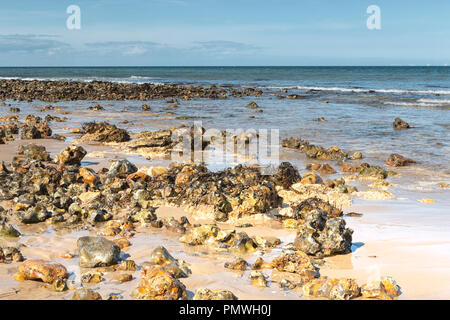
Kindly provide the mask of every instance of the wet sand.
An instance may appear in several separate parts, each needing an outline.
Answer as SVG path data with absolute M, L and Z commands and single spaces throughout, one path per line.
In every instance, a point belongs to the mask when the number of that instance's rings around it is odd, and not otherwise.
M 450 203 L 449 190 L 435 188 L 435 180 L 429 181 L 422 174 L 419 178 L 412 167 L 397 170 L 403 175 L 389 180 L 397 185 L 388 190 L 396 195 L 392 200 L 371 201 L 354 196 L 352 206 L 344 208 L 344 213 L 355 211 L 363 213 L 363 217 L 346 217 L 346 223 L 354 230 L 352 253 L 325 258 L 325 264 L 320 267 L 321 276 L 355 278 L 360 285 L 381 276 L 392 276 L 400 286 L 402 291 L 399 299 L 448 299 L 450 295 L 450 239 Z M 259 289 L 251 285 L 248 276 L 250 271 L 240 272 L 226 270 L 222 264 L 233 259 L 230 254 L 213 252 L 210 248 L 195 248 L 187 247 L 178 241 L 179 235 L 170 231 L 139 227 L 134 237 L 130 239 L 132 246 L 122 251 L 139 264 L 147 260 L 151 251 L 160 244 L 166 247 L 172 255 L 191 264 L 192 275 L 182 280 L 191 296 L 200 287 L 228 289 L 241 299 L 304 299 L 298 291 L 281 290 L 275 282 L 269 282 L 269 288 Z M 17 241 L 26 259 L 42 258 L 59 262 L 66 266 L 71 275 L 70 280 L 79 281 L 81 272 L 77 256 L 71 259 L 62 259 L 61 254 L 76 253 L 76 241 L 82 235 L 95 234 L 95 230 L 81 230 L 73 232 L 56 232 L 47 222 L 31 226 L 18 226 L 23 236 Z M 32 281 L 18 282 L 11 276 L 17 271 L 18 263 L 0 264 L 0 299 L 71 299 L 72 291 L 60 293 L 42 287 L 42 283 Z M 103 167 L 109 167 L 109 160 L 127 158 L 138 166 L 167 166 L 170 161 L 162 159 L 149 160 L 137 155 L 126 154 L 111 146 L 82 143 L 88 154 L 83 160 L 82 165 L 98 170 Z M 78 120 L 56 125 L 54 132 L 62 133 L 68 137 L 65 143 L 52 139 L 28 140 L 16 140 L 1 146 L 0 161 L 11 161 L 19 144 L 31 142 L 45 146 L 53 157 L 78 136 L 68 133 L 67 129 L 79 126 Z M 295 231 L 282 228 L 279 222 L 268 220 L 264 222 L 255 220 L 253 227 L 241 229 L 250 235 L 275 236 L 281 239 L 281 245 L 262 256 L 266 262 L 280 254 L 283 247 L 295 239 Z M 130 293 L 139 281 L 141 270 L 133 272 L 133 281 L 123 284 L 111 282 L 112 274 L 105 274 L 105 281 L 88 287 L 96 290 L 106 299 L 110 293 L 121 293 L 125 299 L 131 299 Z M 212 223 L 206 219 L 200 219 L 181 208 L 163 206 L 156 211 L 158 217 L 187 216 L 191 223 Z M 302 174 L 307 162 L 303 154 L 284 150 L 280 158 L 294 161 Z M 164 123 L 143 118 L 141 126 L 129 125 L 136 129 L 166 127 Z M 367 190 L 369 182 L 356 181 L 354 185 L 360 190 Z M 242 256 L 250 263 L 256 260 L 258 252 Z M 15 245 L 15 241 L 0 239 L 0 246 Z M 433 204 L 419 203 L 423 197 L 435 200 Z M 234 228 L 233 224 L 218 223 L 222 228 Z M 448 177 L 440 176 L 438 181 L 447 181 Z M 264 274 L 270 276 L 272 270 L 263 270 Z M 173 123 L 168 120 L 167 126 Z

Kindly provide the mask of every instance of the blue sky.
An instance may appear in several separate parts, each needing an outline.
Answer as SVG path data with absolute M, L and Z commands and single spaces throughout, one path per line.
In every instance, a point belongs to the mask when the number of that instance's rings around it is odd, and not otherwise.
M 147 0 L 143 1 L 131 0 L 30 0 L 10 1 L 0 0 L 0 66 L 145 65 L 154 66 L 263 65 L 439 65 L 450 64 L 450 0 L 421 1 L 415 0 L 276 0 Z M 68 30 L 66 26 L 67 15 L 66 10 L 69 5 L 78 5 L 81 10 L 81 30 Z M 381 30 L 369 30 L 366 26 L 367 15 L 366 10 L 369 5 L 378 5 L 381 10 Z

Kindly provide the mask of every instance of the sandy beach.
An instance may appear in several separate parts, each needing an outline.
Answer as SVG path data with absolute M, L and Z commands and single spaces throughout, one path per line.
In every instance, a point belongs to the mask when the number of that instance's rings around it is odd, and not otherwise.
M 86 236 L 102 236 L 108 239 L 127 238 L 130 245 L 121 249 L 120 260 L 132 260 L 139 266 L 148 261 L 154 249 L 162 245 L 174 257 L 188 264 L 192 274 L 179 278 L 191 300 L 199 288 L 230 290 L 238 299 L 324 299 L 319 295 L 306 297 L 300 284 L 293 289 L 279 288 L 282 279 L 298 282 L 298 274 L 269 268 L 260 270 L 267 280 L 266 288 L 255 286 L 250 279 L 252 271 L 250 267 L 243 271 L 230 270 L 223 265 L 240 256 L 251 266 L 261 257 L 266 263 L 291 251 L 302 224 L 287 228 L 286 218 L 272 214 L 307 199 L 309 194 L 323 198 L 343 212 L 342 218 L 353 232 L 347 252 L 310 256 L 322 279 L 354 279 L 359 286 L 378 281 L 382 277 L 392 277 L 400 289 L 397 299 L 448 299 L 450 295 L 450 240 L 450 202 L 448 185 L 450 177 L 444 163 L 438 165 L 445 170 L 435 171 L 422 161 L 403 167 L 390 167 L 385 165 L 386 151 L 355 141 L 344 144 L 348 158 L 357 151 L 362 151 L 362 159 L 347 160 L 310 158 L 301 148 L 281 147 L 279 160 L 293 164 L 301 178 L 313 171 L 315 182 L 290 183 L 288 188 L 277 186 L 276 191 L 284 200 L 279 205 L 250 214 L 240 214 L 234 206 L 227 219 L 214 219 L 217 212 L 202 209 L 187 200 L 197 198 L 183 198 L 184 203 L 176 204 L 165 199 L 152 197 L 139 204 L 143 208 L 154 207 L 156 216 L 164 227 L 158 229 L 149 223 L 133 222 L 133 230 L 125 236 L 103 235 L 112 220 L 123 226 L 133 208 L 130 199 L 120 202 L 108 221 L 79 221 L 70 224 L 66 217 L 68 209 L 61 213 L 65 220 L 60 223 L 53 217 L 38 223 L 23 223 L 16 217 L 19 203 L 26 203 L 17 196 L 3 197 L 0 204 L 7 213 L 4 221 L 19 230 L 20 236 L 12 238 L 0 237 L 0 248 L 17 247 L 26 261 L 40 259 L 59 263 L 67 269 L 69 288 L 61 293 L 53 290 L 50 283 L 29 280 L 19 281 L 14 277 L 23 261 L 0 262 L 0 299 L 71 299 L 76 288 L 85 287 L 99 293 L 104 298 L 135 299 L 133 291 L 141 281 L 143 269 L 121 271 L 106 270 L 100 283 L 81 283 L 82 274 L 96 269 L 80 267 L 77 239 Z M 139 171 L 150 175 L 151 168 L 170 168 L 171 160 L 166 150 L 155 148 L 156 138 L 143 137 L 142 132 L 153 133 L 183 125 L 190 126 L 194 120 L 201 120 L 205 128 L 226 128 L 219 110 L 204 112 L 205 119 L 195 118 L 217 101 L 204 97 L 181 100 L 183 94 L 150 100 L 104 101 L 79 100 L 53 102 L 4 100 L 2 124 L 17 123 L 22 133 L 28 115 L 44 117 L 48 114 L 67 120 L 47 122 L 53 134 L 37 139 L 26 139 L 15 133 L 0 146 L 0 160 L 7 166 L 9 174 L 29 165 L 25 156 L 17 154 L 19 146 L 33 143 L 44 147 L 52 159 L 57 159 L 62 150 L 71 145 L 81 146 L 86 152 L 74 170 L 87 167 L 100 177 L 97 186 L 87 184 L 87 180 L 75 183 L 83 190 L 98 191 L 110 195 L 124 193 L 131 188 L 125 185 L 114 192 L 103 189 L 109 184 L 128 179 L 120 178 L 106 182 L 101 169 L 112 167 L 117 160 L 128 159 Z M 221 230 L 233 229 L 247 234 L 249 238 L 279 238 L 279 244 L 269 248 L 257 246 L 255 250 L 237 253 L 212 244 L 190 245 L 181 242 L 179 238 L 197 227 L 214 223 Z M 273 102 L 273 92 L 247 97 L 234 97 L 224 88 L 229 97 L 225 103 L 245 114 L 237 114 L 236 126 L 261 127 L 271 115 L 265 105 Z M 90 134 L 82 124 L 93 121 L 105 121 L 126 132 L 130 139 L 122 141 L 89 141 L 86 137 Z M 365 179 L 360 174 L 366 162 L 397 172 L 382 179 Z M 225 164 L 217 162 L 217 149 L 207 148 L 201 152 L 210 172 L 218 172 L 238 163 Z M 246 105 L 254 99 L 265 112 L 260 115 L 252 110 L 256 123 L 249 123 Z M 287 128 L 278 142 L 289 137 L 314 136 L 314 131 L 298 133 L 299 129 Z M 164 225 L 172 218 L 181 222 L 185 216 L 190 225 L 173 229 Z M 306 166 L 330 164 L 334 172 L 314 171 Z M 343 141 L 339 135 L 334 142 L 332 135 L 322 138 L 327 148 Z M 121 274 L 131 274 L 132 280 L 122 283 L 114 278 Z M 352 173 L 341 171 L 346 162 L 358 169 Z M 441 135 L 442 148 L 448 148 L 448 140 Z M 125 133 L 113 131 L 106 135 L 117 137 Z M 81 195 L 71 190 L 74 203 Z M 68 170 L 60 159 L 58 170 Z M 141 110 L 144 103 L 151 106 L 151 111 Z M 153 176 L 147 180 L 156 185 L 157 178 Z M 35 196 L 53 196 L 38 191 Z M 44 162 L 44 166 L 57 166 L 50 161 Z M 20 109 L 19 113 L 9 111 L 14 106 Z M 320 122 L 312 123 L 311 128 L 321 126 Z M 389 117 L 386 126 L 390 126 L 394 118 Z M 55 135 L 65 136 L 65 140 L 55 139 Z M 87 109 L 96 105 L 102 106 L 97 110 Z M 276 94 L 288 94 L 277 89 Z M 9 167 L 17 160 L 19 165 Z M 411 151 L 408 156 L 417 158 Z M 5 179 L 2 188 L 7 189 Z M 328 119 L 326 111 L 321 112 Z M 367 298 L 359 295 L 356 299 Z

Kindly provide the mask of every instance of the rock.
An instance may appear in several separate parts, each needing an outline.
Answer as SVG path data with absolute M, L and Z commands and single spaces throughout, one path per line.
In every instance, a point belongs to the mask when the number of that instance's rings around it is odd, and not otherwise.
M 394 129 L 396 129 L 397 130 L 410 128 L 410 125 L 408 123 L 401 119 L 397 117 L 394 121 L 393 124 Z
M 247 268 L 248 264 L 245 260 L 241 258 L 237 258 L 237 259 L 231 262 L 226 262 L 224 265 L 225 268 L 235 270 L 241 271 L 245 271 Z
M 132 260 L 122 260 L 119 266 L 119 270 L 126 271 L 136 271 L 138 268 L 137 264 Z
M 38 205 L 38 206 L 28 208 L 25 212 L 20 212 L 18 213 L 18 217 L 21 221 L 22 223 L 27 224 L 32 224 L 42 222 L 46 220 L 50 217 L 50 213 L 44 208 L 43 207 Z
M 34 126 L 26 126 L 22 128 L 21 133 L 21 138 L 22 140 L 40 139 L 41 137 L 41 132 Z
M 283 188 L 288 189 L 291 185 L 295 183 L 300 182 L 301 178 L 297 169 L 296 169 L 288 162 L 282 162 L 278 168 L 278 169 L 272 176 L 272 180 L 276 186 L 282 186 Z
M 321 297 L 336 300 L 349 300 L 358 297 L 360 294 L 360 289 L 356 283 L 354 279 L 335 279 L 337 278 L 330 279 L 326 277 L 323 278 L 315 279 L 304 285 L 303 284 L 302 291 L 303 295 L 307 297 Z
M 261 272 L 257 271 L 252 271 L 249 277 L 251 281 L 252 285 L 262 288 L 268 287 L 267 286 L 267 282 L 266 278 Z
M 386 161 L 386 164 L 390 166 L 398 167 L 402 166 L 406 166 L 410 164 L 415 163 L 415 161 L 407 158 L 399 154 L 391 154 Z
M 392 277 L 383 277 L 378 281 L 374 281 L 364 284 L 361 288 L 361 292 L 363 297 L 368 298 L 373 298 L 383 300 L 392 300 L 399 296 L 400 292 L 400 288 Z
M 326 220 L 326 216 L 322 212 L 315 210 L 308 215 L 306 224 L 300 227 L 294 242 L 294 247 L 310 255 L 314 255 L 321 254 L 327 256 L 338 254 L 343 254 L 351 252 L 351 243 L 353 230 L 345 227 L 345 221 L 341 218 L 335 218 Z
M 120 258 L 120 249 L 115 243 L 111 241 L 101 237 L 86 236 L 78 239 L 77 243 L 79 255 L 79 263 L 80 267 L 84 267 L 89 268 L 109 266 L 115 264 L 117 264 Z
M 176 259 L 168 252 L 166 248 L 159 246 L 153 250 L 150 256 L 150 261 L 155 264 L 159 265 L 164 266 L 166 270 L 173 270 L 176 272 L 171 272 L 177 275 L 176 278 L 188 277 L 192 273 L 186 262 L 180 259 Z M 175 269 L 180 269 L 178 270 Z
M 3 247 L 5 248 L 0 248 L 0 261 L 1 263 L 10 262 L 20 262 L 24 261 L 24 258 L 22 254 L 18 248 L 14 247 Z
M 126 130 L 117 128 L 117 127 L 106 122 L 91 122 L 83 124 L 82 128 L 85 134 L 80 138 L 85 141 L 108 142 L 125 142 L 130 140 L 130 136 Z
M 260 107 L 254 102 L 250 102 L 246 107 L 246 108 L 253 109 L 257 109 Z
M 98 176 L 93 169 L 84 167 L 81 167 L 78 174 L 84 183 L 88 183 L 91 187 L 96 185 L 99 181 L 100 180 Z
M 3 222 L 3 223 L 0 224 L 0 237 L 15 238 L 19 237 L 22 234 L 15 228 L 11 224 Z
M 358 176 L 361 177 L 366 178 L 385 179 L 388 175 L 387 171 L 382 168 L 379 166 L 371 165 L 367 164 L 363 164 L 359 167 L 359 171 Z
M 131 245 L 130 241 L 125 238 L 120 238 L 114 239 L 112 240 L 121 250 L 130 246 Z
M 67 279 L 69 275 L 68 276 L 67 270 L 64 266 L 58 263 L 42 260 L 27 260 L 21 264 L 18 268 L 18 274 L 26 280 L 40 280 L 46 283 L 51 284 L 59 278 Z
M 225 290 L 220 289 L 212 290 L 205 288 L 200 288 L 198 289 L 197 289 L 193 298 L 193 300 L 238 300 L 238 299 L 231 291 Z
M 301 180 L 300 183 L 304 185 L 309 184 L 322 184 L 323 182 L 323 181 L 320 176 L 313 172 L 308 172 L 310 173 L 306 173 Z
M 438 183 L 437 186 L 439 188 L 445 189 L 450 188 L 450 184 L 442 182 L 440 183 Z
M 278 270 L 278 271 L 294 273 L 298 274 L 302 277 L 303 281 L 310 280 L 318 276 L 318 269 L 312 264 L 311 260 L 305 253 L 300 251 L 297 251 L 293 253 L 282 253 L 282 255 L 272 260 L 271 264 L 273 268 Z
M 125 178 L 129 175 L 136 172 L 138 170 L 136 166 L 127 160 L 125 159 L 123 160 L 119 160 L 114 162 L 110 167 L 107 174 L 107 180 L 110 184 L 115 178 Z
M 99 191 L 88 191 L 80 194 L 78 197 L 83 205 L 84 205 L 95 202 L 101 198 L 101 192 Z
M 67 288 L 67 283 L 66 279 L 62 278 L 57 278 L 53 283 L 52 285 L 52 289 L 57 292 L 62 292 L 66 290 Z
M 350 158 L 352 160 L 358 160 L 363 158 L 362 153 L 360 152 L 354 152 Z
M 287 289 L 291 290 L 296 288 L 297 286 L 297 284 L 287 279 L 282 279 L 279 283 L 279 287 L 283 289 Z
M 103 279 L 103 274 L 100 272 L 90 271 L 81 275 L 81 283 L 86 284 L 95 284 L 100 283 Z
M 100 111 L 104 110 L 104 108 L 98 104 L 94 105 L 96 106 L 91 106 L 87 109 L 94 111 Z
M 100 294 L 90 289 L 84 288 L 78 288 L 74 293 L 72 297 L 72 300 L 102 300 L 102 298 Z
M 122 274 L 117 276 L 116 276 L 111 280 L 114 281 L 122 283 L 132 281 L 133 278 L 131 274 Z
M 153 265 L 145 270 L 140 282 L 137 287 L 133 290 L 132 294 L 136 299 L 155 300 L 187 300 L 188 297 L 185 286 L 178 280 L 173 277 L 164 267 L 157 265 Z
M 52 131 L 50 127 L 49 127 L 47 123 L 36 123 L 35 125 L 36 129 L 40 132 L 42 138 L 49 137 L 52 135 Z
M 151 107 L 146 104 L 143 104 L 141 108 L 142 108 L 143 111 L 150 111 L 151 109 Z
M 156 208 L 152 208 L 148 209 L 142 209 L 136 213 L 129 217 L 132 222 L 139 222 L 143 224 L 150 223 L 157 220 L 157 217 L 155 213 Z
M 50 156 L 46 150 L 44 146 L 39 146 L 31 143 L 26 145 L 21 145 L 18 147 L 18 151 L 17 153 L 31 159 L 41 161 L 49 161 L 51 160 Z
M 63 166 L 70 165 L 80 165 L 82 160 L 86 154 L 86 151 L 80 146 L 76 146 L 72 145 L 65 148 L 58 156 L 56 160 L 59 164 Z

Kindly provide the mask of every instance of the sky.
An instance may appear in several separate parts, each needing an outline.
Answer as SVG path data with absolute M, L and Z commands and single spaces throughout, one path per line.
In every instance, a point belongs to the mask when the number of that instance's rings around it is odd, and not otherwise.
M 251 66 L 361 65 L 450 65 L 450 0 L 425 1 L 421 0 L 250 0 L 55 0 L 30 0 L 10 1 L 0 0 L 0 66 Z M 366 12 L 369 5 L 376 5 L 380 8 L 381 30 L 367 29 L 367 19 L 372 15 Z M 81 29 L 67 29 L 67 20 L 72 15 L 66 12 L 70 4 L 80 7 Z

